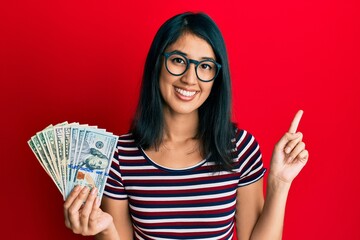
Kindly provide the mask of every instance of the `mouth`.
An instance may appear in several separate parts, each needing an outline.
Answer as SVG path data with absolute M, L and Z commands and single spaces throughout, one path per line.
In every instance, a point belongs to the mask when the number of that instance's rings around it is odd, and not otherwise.
M 175 90 L 178 94 L 179 95 L 186 98 L 191 98 L 198 92 L 196 91 L 190 91 L 175 87 Z

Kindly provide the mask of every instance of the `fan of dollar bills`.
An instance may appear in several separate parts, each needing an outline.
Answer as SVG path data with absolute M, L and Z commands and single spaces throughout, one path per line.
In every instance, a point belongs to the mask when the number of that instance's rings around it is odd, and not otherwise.
M 43 168 L 52 179 L 63 196 L 65 200 L 75 185 L 82 185 L 91 188 L 95 186 L 98 188 L 98 198 L 102 197 L 112 158 L 117 144 L 118 136 L 112 134 L 103 129 L 100 129 L 94 126 L 90 126 L 77 123 L 71 123 L 66 122 L 55 125 L 50 125 L 43 130 L 36 133 L 28 142 L 28 144 Z

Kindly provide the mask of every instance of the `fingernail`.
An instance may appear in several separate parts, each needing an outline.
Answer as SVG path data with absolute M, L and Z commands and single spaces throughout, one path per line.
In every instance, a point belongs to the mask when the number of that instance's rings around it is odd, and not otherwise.
M 289 148 L 291 147 L 286 147 L 285 149 L 285 153 L 288 154 L 289 154 L 291 149 Z
M 293 159 L 293 157 L 291 155 L 288 159 L 288 161 L 292 161 Z
M 80 190 L 80 186 L 78 185 L 76 185 L 73 190 L 75 191 L 79 191 Z
M 89 188 L 85 186 L 82 191 L 83 193 L 87 193 L 89 189 Z
M 95 195 L 97 191 L 97 188 L 95 187 L 93 187 L 91 191 L 91 195 Z
M 99 206 L 100 206 L 101 202 L 99 197 L 97 197 L 96 200 L 96 205 Z

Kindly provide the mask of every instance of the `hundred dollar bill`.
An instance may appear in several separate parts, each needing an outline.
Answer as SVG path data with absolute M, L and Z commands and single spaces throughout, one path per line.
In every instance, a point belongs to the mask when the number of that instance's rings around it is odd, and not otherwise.
M 64 148 L 64 162 L 65 166 L 64 167 L 64 171 L 66 172 L 65 177 L 66 175 L 65 186 L 65 191 L 64 198 L 66 197 L 71 190 L 68 185 L 71 178 L 70 179 L 69 172 L 70 153 L 71 151 L 70 147 L 71 143 L 71 132 L 72 128 L 74 128 L 80 124 L 78 123 L 71 123 L 63 126 L 63 130 L 64 142 L 63 140 Z
M 48 142 L 48 149 L 52 156 L 54 167 L 55 167 L 58 174 L 62 190 L 61 192 L 64 194 L 64 188 L 61 176 L 62 176 L 58 154 L 55 132 L 53 127 L 43 130 L 43 134 L 44 134 Z
M 56 178 L 57 183 L 58 182 L 60 181 L 59 172 L 58 174 L 55 164 L 54 166 L 54 161 L 52 156 L 48 147 L 48 142 L 43 132 L 40 132 L 36 133 L 37 138 L 38 138 L 41 145 L 43 149 L 48 162 L 49 166 L 54 174 Z
M 67 195 L 70 193 L 73 187 L 73 183 L 72 180 L 74 179 L 73 175 L 75 174 L 76 164 L 77 155 L 80 149 L 81 143 L 79 143 L 79 141 L 81 142 L 82 141 L 85 130 L 85 128 L 89 126 L 85 124 L 86 125 L 81 125 L 73 127 L 71 127 L 70 136 L 69 157 L 67 168 L 67 182 L 68 180 L 67 189 Z
M 86 131 L 86 127 L 80 127 L 82 128 L 78 128 L 78 130 L 76 138 L 76 145 L 74 149 L 74 153 L 73 154 L 74 156 L 72 160 L 70 172 L 70 182 L 69 187 L 72 189 L 74 186 L 74 181 L 77 168 L 77 162 L 80 151 L 81 145 L 83 141 L 85 132 Z
M 66 164 L 67 166 L 69 162 L 70 152 L 71 134 L 71 129 L 74 128 L 80 124 L 77 123 L 70 123 L 72 124 L 65 125 L 64 128 L 64 156 L 66 160 Z
M 39 154 L 36 149 L 36 147 L 32 140 L 31 139 L 27 141 L 29 142 L 27 142 L 32 151 L 36 157 L 38 161 L 48 175 L 49 175 L 49 173 L 45 167 L 41 159 Z
M 56 146 L 56 141 L 54 132 L 53 127 L 49 128 L 48 128 L 42 131 L 44 137 L 47 144 L 47 145 L 51 159 L 52 165 L 56 174 L 57 174 L 59 181 L 61 181 L 61 177 L 60 170 L 58 162 L 58 158 Z
M 73 177 L 72 181 L 73 185 L 71 186 L 80 185 L 86 186 L 92 189 L 95 185 L 98 189 L 98 196 L 101 200 L 102 197 L 112 157 L 114 153 L 118 138 L 119 137 L 114 135 L 106 132 L 87 128 L 84 132 L 83 138 L 80 145 L 79 151 L 76 157 L 76 164 L 74 167 L 75 173 L 70 177 Z
M 67 182 L 68 182 L 66 195 L 67 197 L 72 189 L 71 179 L 71 172 L 73 168 L 74 164 L 75 155 L 75 151 L 76 147 L 79 128 L 78 126 L 74 127 L 71 127 L 70 130 L 69 150 L 69 154 L 67 164 Z
M 77 161 L 80 150 L 84 137 L 85 132 L 87 128 L 97 129 L 97 127 L 95 126 L 90 126 L 86 124 L 84 124 L 77 127 L 78 128 L 74 128 L 73 127 L 71 136 L 72 138 L 71 142 L 70 163 L 68 167 L 69 169 L 69 181 L 68 188 L 69 188 L 68 195 L 74 186 L 74 181 L 77 168 Z
M 33 136 L 28 142 L 29 145 L 36 155 L 40 161 L 40 162 L 49 176 L 50 176 L 57 187 L 62 194 L 62 190 L 61 185 L 58 181 L 55 174 L 51 168 L 49 164 L 49 161 L 46 156 L 43 148 L 40 143 L 40 142 L 37 137 L 38 136 Z
M 73 181 L 76 170 L 78 155 L 80 151 L 80 148 L 84 138 L 84 134 L 87 128 L 88 129 L 92 129 L 105 132 L 105 130 L 103 129 L 98 129 L 97 126 L 90 126 L 86 124 L 82 124 L 71 128 L 71 134 L 70 147 L 69 160 L 67 169 L 68 173 L 68 179 L 69 183 L 67 185 L 67 195 L 70 193 L 74 185 Z
M 56 126 L 58 127 L 54 127 L 55 137 L 55 141 L 57 149 L 58 158 L 60 169 L 60 177 L 63 185 L 64 195 L 65 197 L 66 189 L 66 183 L 67 185 L 66 176 L 66 168 L 65 153 L 64 148 L 65 150 L 64 137 L 64 127 L 62 126 Z

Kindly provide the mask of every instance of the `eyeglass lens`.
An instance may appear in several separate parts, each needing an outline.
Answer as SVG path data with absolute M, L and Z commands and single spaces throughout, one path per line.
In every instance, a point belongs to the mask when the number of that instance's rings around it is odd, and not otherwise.
M 188 68 L 189 61 L 183 56 L 179 54 L 172 54 L 167 58 L 166 65 L 169 72 L 174 75 L 181 75 L 185 73 L 185 72 Z M 199 62 L 195 69 L 197 76 L 200 80 L 207 81 L 214 79 L 216 74 L 217 74 L 217 68 L 216 64 L 212 61 L 208 60 L 204 60 Z

